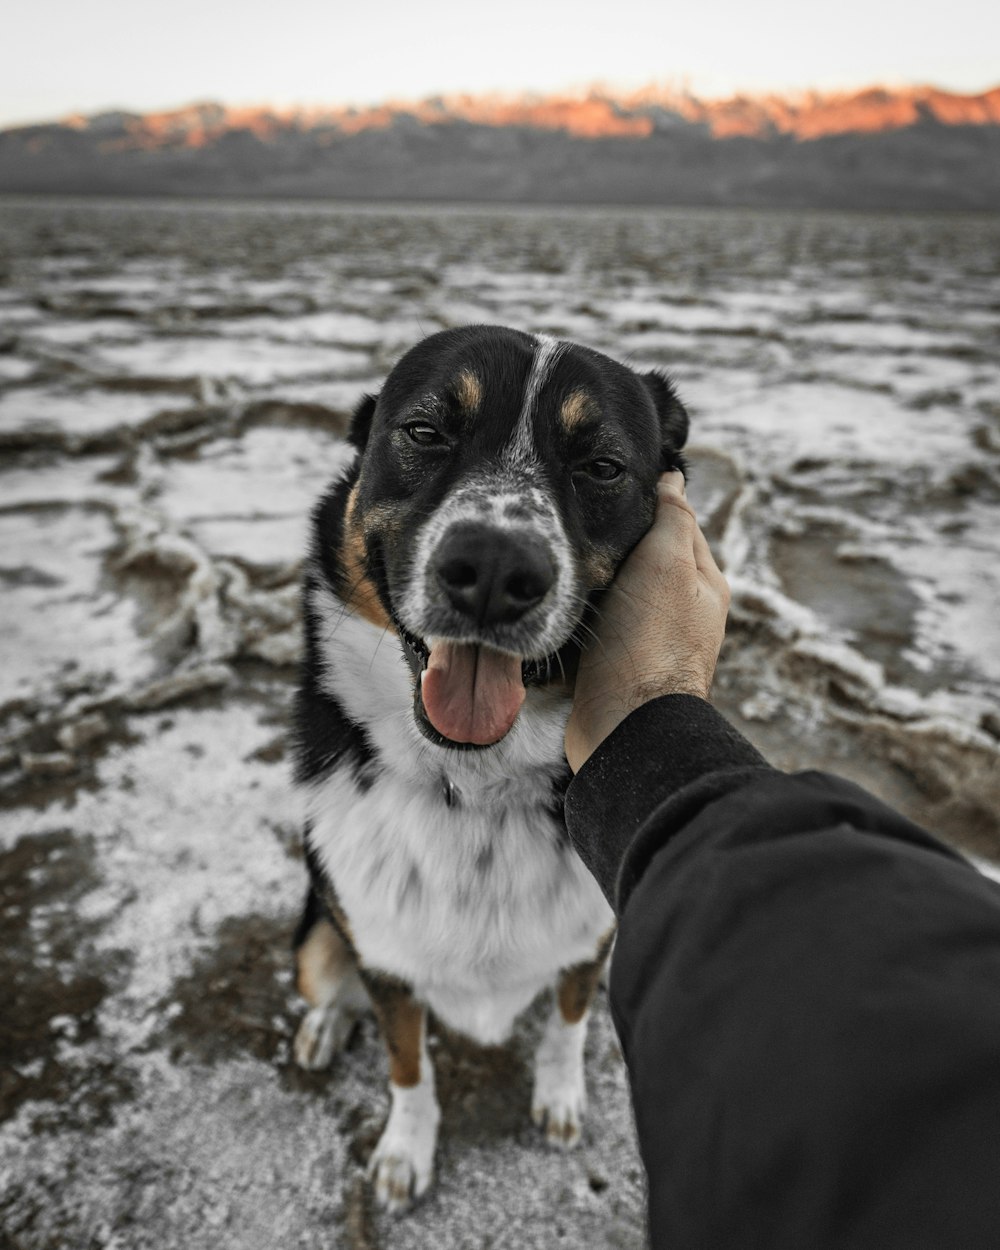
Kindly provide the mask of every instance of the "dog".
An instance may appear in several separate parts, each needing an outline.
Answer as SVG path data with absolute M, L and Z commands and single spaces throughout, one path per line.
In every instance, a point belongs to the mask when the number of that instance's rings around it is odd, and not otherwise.
M 536 1056 L 531 1114 L 550 1144 L 567 1149 L 579 1142 L 585 1099 L 583 1052 L 588 1011 L 614 932 L 613 910 L 567 840 L 561 805 L 570 776 L 562 742 L 580 649 L 593 629 L 599 596 L 654 518 L 657 474 L 680 466 L 689 418 L 668 376 L 633 370 L 590 348 L 497 326 L 473 326 L 438 332 L 410 349 L 391 371 L 378 395 L 363 397 L 347 433 L 356 456 L 315 508 L 304 580 L 305 651 L 295 711 L 295 777 L 305 802 L 305 853 L 311 881 L 295 939 L 296 983 L 308 1006 L 293 1045 L 299 1066 L 326 1068 L 364 1009 L 373 1008 L 388 1051 L 390 1112 L 368 1167 L 379 1205 L 398 1213 L 426 1192 L 431 1181 L 440 1114 L 426 1042 L 428 1009 L 447 1026 L 487 1045 L 505 1040 L 517 1016 L 548 986 L 555 998 Z

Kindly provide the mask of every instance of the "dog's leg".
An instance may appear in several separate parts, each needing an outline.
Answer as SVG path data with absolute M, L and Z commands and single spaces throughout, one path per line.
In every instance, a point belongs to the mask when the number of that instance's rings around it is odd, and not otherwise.
M 435 1092 L 434 1072 L 426 1046 L 426 1013 L 405 984 L 392 978 L 367 973 L 365 980 L 388 1049 L 391 1105 L 388 1121 L 369 1163 L 369 1177 L 374 1179 L 376 1201 L 394 1214 L 404 1211 L 429 1188 L 431 1180 L 440 1113 Z
M 554 1004 L 536 1055 L 531 1118 L 545 1133 L 547 1143 L 554 1148 L 571 1149 L 579 1143 L 586 1100 L 583 1055 L 590 1005 L 604 965 L 610 943 L 603 944 L 596 959 L 565 969 L 559 976 Z
M 345 1045 L 357 1020 L 367 1005 L 367 997 L 359 977 L 354 956 L 348 945 L 326 917 L 311 915 L 308 901 L 306 915 L 313 921 L 304 931 L 295 953 L 298 990 L 311 1008 L 301 1022 L 294 1041 L 294 1056 L 300 1067 L 310 1070 L 327 1068 L 335 1054 Z

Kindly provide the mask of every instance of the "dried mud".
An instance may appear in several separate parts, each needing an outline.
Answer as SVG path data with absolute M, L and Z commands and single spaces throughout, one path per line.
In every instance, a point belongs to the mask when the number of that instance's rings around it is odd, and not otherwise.
M 551 1155 L 529 1122 L 530 1060 L 545 1005 L 529 1010 L 507 1046 L 484 1050 L 437 1030 L 431 1039 L 444 1115 L 435 1189 L 406 1220 L 373 1211 L 363 1169 L 386 1112 L 384 1054 L 368 1019 L 328 1074 L 301 1073 L 289 1055 L 298 1013 L 288 949 L 305 878 L 284 738 L 299 643 L 298 578 L 310 503 L 348 455 L 342 438 L 351 408 L 414 339 L 441 326 L 491 320 L 578 339 L 639 364 L 670 368 L 693 412 L 690 493 L 734 588 L 731 625 L 717 680 L 717 702 L 780 767 L 827 767 L 861 782 L 994 869 L 1000 858 L 1000 634 L 1000 405 L 1000 229 L 995 220 L 701 212 L 425 210 L 3 201 L 0 208 L 0 1244 L 21 1250 L 324 1247 L 626 1247 L 643 1246 L 643 1189 L 622 1064 L 602 997 L 588 1043 L 589 1114 L 580 1151 Z

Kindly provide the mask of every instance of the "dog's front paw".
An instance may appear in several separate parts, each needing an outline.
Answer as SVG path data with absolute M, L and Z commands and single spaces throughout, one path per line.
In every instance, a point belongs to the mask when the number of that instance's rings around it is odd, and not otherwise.
M 395 1215 L 404 1212 L 427 1191 L 433 1178 L 433 1158 L 436 1136 L 435 1132 L 407 1139 L 391 1133 L 388 1125 L 370 1160 L 368 1171 L 369 1179 L 373 1179 L 377 1204 Z
M 416 1199 L 420 1198 L 428 1189 L 433 1178 L 433 1170 L 431 1161 L 418 1161 L 398 1153 L 379 1155 L 378 1147 L 369 1167 L 369 1178 L 374 1180 L 374 1188 L 377 1204 L 392 1214 L 399 1214 L 408 1210 Z
M 557 1009 L 551 1016 L 536 1054 L 531 1116 L 534 1122 L 544 1131 L 547 1144 L 555 1148 L 567 1150 L 579 1144 L 586 1101 L 583 1062 L 583 1046 L 585 1031 L 585 1021 L 569 1024 L 563 1022 Z
M 531 1110 L 532 1119 L 544 1132 L 547 1144 L 554 1148 L 566 1150 L 574 1148 L 580 1141 L 582 1124 L 586 1103 L 582 1071 L 574 1077 L 567 1073 L 550 1073 L 556 1078 L 550 1083 L 542 1078 L 540 1071 L 536 1076 L 536 1081 Z
M 311 1008 L 302 1020 L 295 1036 L 293 1049 L 296 1062 L 301 1068 L 312 1071 L 323 1070 L 329 1066 L 335 1054 L 344 1048 L 357 1021 L 357 1015 L 342 1009 L 338 1006 Z
M 393 1102 L 388 1122 L 368 1164 L 368 1177 L 373 1180 L 376 1202 L 394 1215 L 405 1211 L 429 1189 L 433 1176 L 433 1160 L 440 1117 L 432 1085 L 426 1081 L 411 1088 L 392 1087 Z

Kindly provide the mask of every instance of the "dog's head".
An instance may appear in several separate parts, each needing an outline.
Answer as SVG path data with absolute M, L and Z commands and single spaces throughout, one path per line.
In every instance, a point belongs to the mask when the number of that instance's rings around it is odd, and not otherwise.
M 349 437 L 362 454 L 347 503 L 341 559 L 342 593 L 370 616 L 393 624 L 403 638 L 415 677 L 415 716 L 423 732 L 439 745 L 483 747 L 499 741 L 514 724 L 528 685 L 572 672 L 596 594 L 610 583 L 619 565 L 652 522 L 658 472 L 679 465 L 689 420 L 668 379 L 657 373 L 640 374 L 594 350 L 499 327 L 477 326 L 434 334 L 414 347 L 394 367 L 378 397 L 366 397 L 354 415 Z

